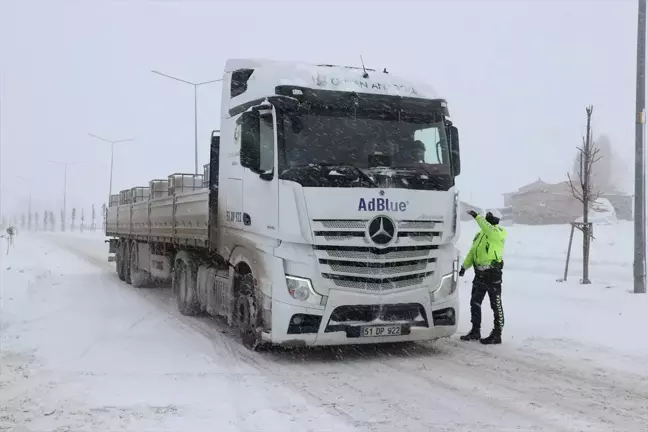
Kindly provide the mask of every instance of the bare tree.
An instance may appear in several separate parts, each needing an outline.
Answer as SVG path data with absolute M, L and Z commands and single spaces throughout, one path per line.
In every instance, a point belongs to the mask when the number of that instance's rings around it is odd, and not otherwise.
M 105 232 L 106 229 L 107 217 L 107 208 L 106 203 L 103 203 L 102 206 L 102 228 Z
M 583 232 L 583 275 L 581 281 L 582 284 L 590 284 L 589 273 L 589 257 L 591 240 L 592 236 L 591 223 L 589 223 L 589 208 L 590 204 L 599 198 L 600 192 L 596 190 L 592 181 L 593 165 L 601 159 L 599 154 L 599 150 L 592 141 L 591 120 L 594 106 L 590 105 L 586 109 L 587 120 L 586 135 L 583 139 L 583 147 L 578 149 L 579 170 L 574 180 L 569 173 L 567 174 L 572 194 L 583 206 L 583 219 L 582 226 L 578 228 Z
M 73 208 L 71 214 L 71 231 L 74 232 L 75 230 L 76 209 L 77 208 Z

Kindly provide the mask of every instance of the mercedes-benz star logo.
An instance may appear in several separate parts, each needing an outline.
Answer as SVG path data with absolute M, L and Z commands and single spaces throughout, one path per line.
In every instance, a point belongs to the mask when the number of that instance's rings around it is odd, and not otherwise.
M 370 223 L 368 229 L 368 235 L 370 240 L 375 244 L 383 246 L 388 244 L 394 239 L 396 232 L 396 226 L 391 218 L 384 216 L 376 216 Z

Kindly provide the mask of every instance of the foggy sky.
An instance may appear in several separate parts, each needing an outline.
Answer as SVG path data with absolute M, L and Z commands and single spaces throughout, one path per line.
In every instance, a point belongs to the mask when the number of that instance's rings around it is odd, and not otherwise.
M 0 0 L 0 72 L 2 76 L 2 143 L 0 165 L 3 211 L 8 214 L 26 206 L 29 187 L 19 176 L 33 179 L 33 211 L 53 210 L 58 219 L 63 193 L 63 168 L 48 161 L 85 162 L 68 169 L 68 208 L 100 206 L 108 194 L 110 145 L 89 138 L 88 131 L 113 140 L 137 136 L 137 141 L 116 145 L 113 193 L 176 172 L 193 172 L 193 88 L 150 73 L 152 68 L 193 82 L 220 78 L 227 58 L 255 57 L 359 66 L 361 54 L 368 67 L 427 82 L 448 100 L 452 119 L 460 129 L 463 172 L 459 180 L 462 198 L 482 206 L 502 205 L 501 193 L 511 191 L 540 177 L 547 182 L 565 180 L 585 127 L 585 105 L 594 104 L 593 131 L 607 134 L 619 156 L 628 163 L 627 192 L 631 192 L 634 135 L 636 0 L 572 1 L 338 1 L 171 1 L 143 2 Z M 199 125 L 200 165 L 208 162 L 210 130 L 219 129 L 221 86 L 217 84 L 199 88 Z

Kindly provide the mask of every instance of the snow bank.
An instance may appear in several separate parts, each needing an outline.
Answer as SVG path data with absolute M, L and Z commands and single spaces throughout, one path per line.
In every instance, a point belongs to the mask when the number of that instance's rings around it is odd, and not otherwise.
M 506 268 L 527 271 L 552 276 L 554 280 L 563 277 L 571 227 L 570 225 L 554 225 L 540 226 L 515 225 L 505 227 L 508 233 L 505 255 Z M 633 222 L 622 221 L 610 225 L 595 225 L 593 234 L 595 239 L 592 243 L 590 255 L 590 266 L 591 278 L 594 282 L 607 286 L 614 286 L 627 292 L 632 286 L 633 238 Z M 582 272 L 582 234 L 576 229 L 573 240 L 568 279 L 579 281 Z M 478 228 L 474 221 L 462 222 L 459 246 L 463 254 L 469 250 L 472 239 Z
M 570 225 L 529 226 L 517 225 L 506 227 L 508 234 L 505 255 L 503 301 L 507 322 L 507 334 L 516 339 L 549 344 L 544 348 L 551 349 L 555 344 L 564 355 L 572 355 L 582 343 L 600 350 L 599 360 L 604 360 L 606 350 L 646 359 L 639 365 L 628 362 L 621 368 L 631 368 L 648 375 L 648 344 L 638 342 L 639 335 L 648 327 L 648 295 L 632 294 L 632 223 L 621 222 L 617 224 L 594 226 L 595 240 L 592 244 L 590 272 L 591 285 L 579 284 L 582 273 L 582 233 L 575 231 L 567 283 L 557 282 L 563 275 L 570 230 Z M 463 254 L 468 251 L 473 237 L 478 229 L 475 222 L 466 222 L 461 225 L 462 233 L 459 246 Z M 467 330 L 470 326 L 468 308 L 472 275 L 468 274 L 462 281 L 463 324 Z M 483 310 L 488 321 L 492 315 L 486 298 Z M 610 364 L 620 366 L 617 360 L 610 360 Z

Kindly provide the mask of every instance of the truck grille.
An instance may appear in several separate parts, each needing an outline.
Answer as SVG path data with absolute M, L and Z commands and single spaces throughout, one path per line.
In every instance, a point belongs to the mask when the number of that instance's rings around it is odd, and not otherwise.
M 322 277 L 343 288 L 374 291 L 384 291 L 411 287 L 422 284 L 426 279 L 433 275 L 436 269 L 437 251 L 442 242 L 443 226 L 442 217 L 435 220 L 407 220 L 393 221 L 396 228 L 393 239 L 385 248 L 375 244 L 368 238 L 367 230 L 371 220 L 314 220 L 313 225 L 315 244 L 314 248 L 317 256 Z

